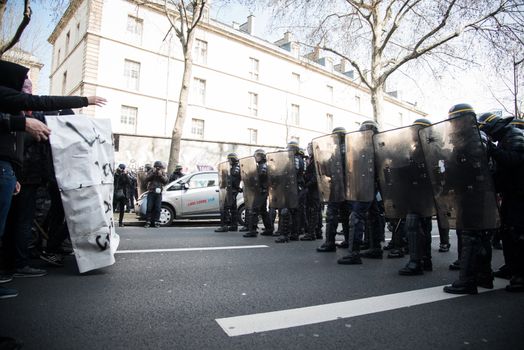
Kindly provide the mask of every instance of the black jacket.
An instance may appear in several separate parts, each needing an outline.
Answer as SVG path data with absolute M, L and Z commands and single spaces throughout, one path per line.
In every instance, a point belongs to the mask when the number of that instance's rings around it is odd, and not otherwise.
M 20 132 L 25 130 L 25 122 L 26 118 L 20 113 L 24 110 L 39 111 L 46 111 L 67 108 L 78 108 L 89 105 L 86 97 L 68 96 L 37 96 L 28 94 L 21 92 L 22 87 L 28 72 L 27 68 L 17 64 L 0 60 L 0 160 L 9 161 L 14 167 L 18 177 L 20 173 L 23 158 L 24 140 L 24 134 Z
M 492 147 L 488 149 L 488 153 L 496 161 L 495 183 L 497 191 L 506 194 L 524 196 L 524 135 L 522 131 L 511 126 L 507 126 L 502 130 L 500 139 L 496 147 Z

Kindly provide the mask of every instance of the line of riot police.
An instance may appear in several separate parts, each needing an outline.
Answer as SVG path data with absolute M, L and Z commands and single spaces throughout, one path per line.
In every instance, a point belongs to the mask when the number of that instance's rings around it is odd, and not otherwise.
M 327 205 L 325 241 L 316 251 L 321 252 L 336 252 L 335 238 L 339 221 L 350 220 L 344 234 L 348 254 L 337 260 L 339 264 L 362 264 L 362 257 L 382 259 L 385 219 L 396 223 L 392 238 L 404 226 L 410 258 L 405 267 L 399 270 L 399 275 L 420 275 L 433 269 L 431 257 L 431 237 L 432 217 L 437 215 L 441 230 L 455 229 L 458 235 L 460 278 L 443 289 L 448 293 L 477 294 L 477 287 L 493 288 L 493 273 L 491 269 L 491 237 L 499 228 L 504 248 L 505 265 L 495 276 L 510 278 L 507 291 L 524 291 L 524 186 L 524 136 L 520 128 L 523 123 L 517 119 L 510 125 L 512 118 L 500 118 L 488 113 L 480 115 L 478 121 L 472 107 L 466 104 L 452 106 L 447 120 L 433 124 L 425 118 L 418 119 L 410 126 L 379 132 L 377 123 L 370 121 L 363 122 L 359 131 L 349 133 L 343 128 L 335 128 L 332 133 L 313 139 L 308 148 L 309 159 L 294 141 L 288 143 L 287 150 L 268 153 L 258 149 L 253 156 L 240 159 L 233 153 L 228 156 L 228 162 L 219 164 L 222 225 L 217 231 L 237 230 L 236 198 L 242 177 L 246 209 L 247 232 L 243 237 L 256 237 L 260 215 L 265 228 L 261 235 L 278 235 L 276 242 L 283 243 L 298 239 L 311 240 L 318 238 L 321 221 L 321 203 Z M 279 211 L 279 230 L 274 232 L 274 216 L 267 213 L 267 203 L 271 212 Z M 368 249 L 360 252 L 366 232 Z M 444 251 L 449 248 L 449 242 L 444 244 Z M 500 211 L 497 195 L 501 198 Z

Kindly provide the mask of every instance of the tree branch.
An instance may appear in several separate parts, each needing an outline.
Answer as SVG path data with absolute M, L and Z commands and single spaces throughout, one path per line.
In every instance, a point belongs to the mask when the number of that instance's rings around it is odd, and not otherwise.
M 23 18 L 16 32 L 12 38 L 4 45 L 0 47 L 0 57 L 7 51 L 13 47 L 20 39 L 23 32 L 29 23 L 31 19 L 32 11 L 30 7 L 30 0 L 24 0 L 24 11 Z

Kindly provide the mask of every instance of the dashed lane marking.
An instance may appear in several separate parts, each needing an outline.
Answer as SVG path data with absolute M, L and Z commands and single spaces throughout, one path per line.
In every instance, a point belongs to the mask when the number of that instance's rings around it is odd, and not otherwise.
M 154 249 L 132 250 L 120 250 L 115 253 L 118 254 L 123 254 L 144 253 L 149 253 L 170 252 L 174 252 L 197 251 L 201 251 L 224 250 L 247 249 L 268 248 L 270 246 L 264 245 L 248 245 L 246 246 L 235 246 L 213 247 L 205 247 L 183 248 L 161 249 Z
M 216 321 L 220 326 L 230 337 L 290 328 L 295 327 L 331 321 L 397 309 L 461 297 L 466 295 L 450 294 L 443 292 L 443 286 L 429 288 L 373 297 L 321 305 L 240 316 L 216 319 Z M 479 288 L 479 293 L 483 293 L 498 290 L 504 288 L 508 281 L 496 278 L 494 289 Z

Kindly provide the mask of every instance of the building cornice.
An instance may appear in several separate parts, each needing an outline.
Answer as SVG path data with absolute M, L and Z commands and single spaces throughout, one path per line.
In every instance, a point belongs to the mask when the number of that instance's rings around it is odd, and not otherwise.
M 60 20 L 51 34 L 48 39 L 48 42 L 53 45 L 61 32 L 65 27 L 73 16 L 79 7 L 85 0 L 71 0 L 69 5 Z

